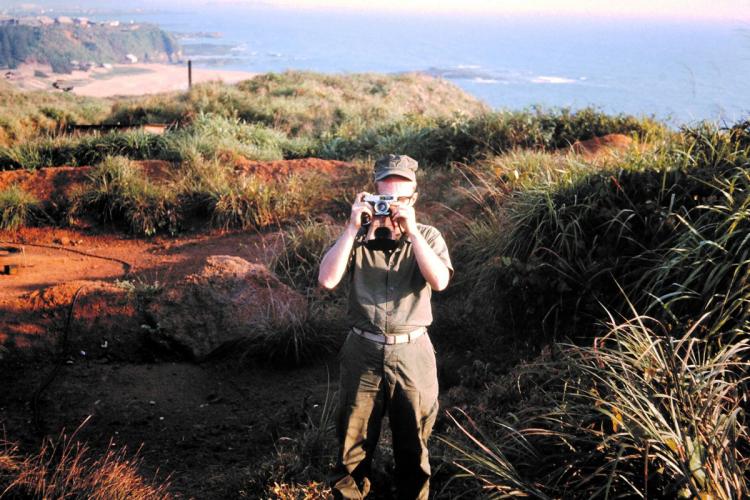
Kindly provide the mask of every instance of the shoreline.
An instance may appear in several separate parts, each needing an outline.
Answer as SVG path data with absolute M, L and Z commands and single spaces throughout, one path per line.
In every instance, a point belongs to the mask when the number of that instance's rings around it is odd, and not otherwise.
M 114 64 L 107 68 L 94 68 L 88 71 L 75 70 L 70 74 L 54 74 L 49 65 L 37 64 L 24 64 L 13 70 L 7 70 L 6 81 L 21 90 L 41 90 L 62 92 L 53 86 L 56 82 L 61 87 L 73 86 L 71 93 L 82 96 L 102 98 L 120 96 L 137 96 L 188 90 L 187 64 L 147 63 L 134 63 L 132 64 Z M 220 81 L 231 84 L 252 78 L 258 74 L 253 72 L 199 68 L 192 67 L 192 79 L 194 84 L 212 81 Z

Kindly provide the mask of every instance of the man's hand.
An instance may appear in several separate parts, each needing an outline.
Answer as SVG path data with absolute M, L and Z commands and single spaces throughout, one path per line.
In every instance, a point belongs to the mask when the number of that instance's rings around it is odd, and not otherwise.
M 363 201 L 365 196 L 370 194 L 366 192 L 360 192 L 355 196 L 355 200 L 352 206 L 349 224 L 350 227 L 357 230 L 362 226 L 362 214 L 367 214 L 371 219 L 373 216 L 373 210 L 370 203 Z
M 403 233 L 410 236 L 418 232 L 414 207 L 409 205 L 404 205 L 399 202 L 394 202 L 390 205 L 392 213 L 392 216 L 399 224 Z

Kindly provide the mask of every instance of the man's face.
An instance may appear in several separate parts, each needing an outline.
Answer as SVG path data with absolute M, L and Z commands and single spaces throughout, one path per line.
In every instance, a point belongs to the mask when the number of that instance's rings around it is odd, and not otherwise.
M 415 200 L 414 194 L 416 190 L 416 183 L 406 178 L 393 175 L 376 182 L 378 194 L 383 195 L 391 195 L 397 197 L 398 201 L 403 204 L 412 204 Z

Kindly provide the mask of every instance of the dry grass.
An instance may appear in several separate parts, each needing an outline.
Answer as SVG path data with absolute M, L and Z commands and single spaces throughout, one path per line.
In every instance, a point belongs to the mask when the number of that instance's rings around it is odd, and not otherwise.
M 171 498 L 168 481 L 160 483 L 144 479 L 139 472 L 141 460 L 138 456 L 140 450 L 130 457 L 127 448 L 113 449 L 111 440 L 105 455 L 94 457 L 88 447 L 75 439 L 77 432 L 87 422 L 88 418 L 69 436 L 63 431 L 56 440 L 46 439 L 38 453 L 27 456 L 20 455 L 17 444 L 6 441 L 0 442 L 0 497 L 17 498 L 84 498 L 98 500 L 125 499 L 158 499 Z

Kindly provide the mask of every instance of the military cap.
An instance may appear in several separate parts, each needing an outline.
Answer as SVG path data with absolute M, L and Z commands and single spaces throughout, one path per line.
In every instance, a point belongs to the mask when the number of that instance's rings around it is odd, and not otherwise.
M 412 158 L 406 155 L 401 155 L 389 154 L 378 159 L 375 163 L 374 181 L 378 181 L 388 176 L 393 175 L 401 176 L 416 182 L 416 171 L 418 168 L 418 162 Z

